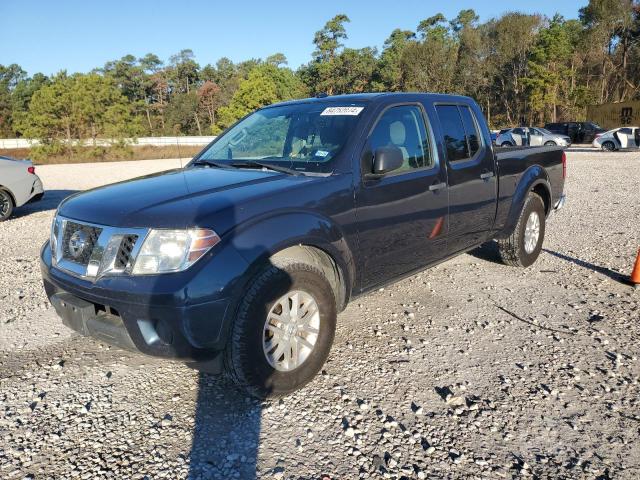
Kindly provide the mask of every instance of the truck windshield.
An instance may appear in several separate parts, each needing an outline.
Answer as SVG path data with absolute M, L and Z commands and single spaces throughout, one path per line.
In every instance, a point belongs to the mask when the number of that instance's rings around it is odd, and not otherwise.
M 266 165 L 285 167 L 301 172 L 315 172 L 324 173 L 333 171 L 333 161 L 345 145 L 365 105 L 357 103 L 339 104 L 332 102 L 313 102 L 264 108 L 255 112 L 240 122 L 219 138 L 197 158 L 197 162 L 203 163 L 208 161 L 215 165 L 242 166 L 242 162 Z

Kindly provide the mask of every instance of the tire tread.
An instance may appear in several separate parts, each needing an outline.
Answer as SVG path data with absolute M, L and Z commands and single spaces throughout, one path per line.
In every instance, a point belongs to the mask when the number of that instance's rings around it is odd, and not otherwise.
M 533 201 L 539 200 L 542 205 L 544 205 L 542 198 L 537 194 L 531 191 L 526 198 L 525 202 L 522 208 L 515 227 L 512 233 L 506 238 L 497 240 L 499 256 L 502 262 L 507 265 L 517 267 L 524 267 L 522 261 L 523 253 L 520 244 L 520 233 L 522 229 L 522 223 L 526 221 L 525 217 L 525 213 L 529 204 Z
M 263 287 L 270 282 L 277 281 L 278 276 L 283 274 L 283 270 L 295 269 L 310 272 L 324 277 L 323 272 L 316 267 L 296 259 L 284 258 L 278 258 L 275 262 L 257 274 L 239 305 L 228 343 L 223 355 L 223 373 L 238 387 L 254 397 L 264 398 L 264 393 L 261 388 L 254 385 L 246 376 L 242 367 L 243 361 L 246 356 L 246 350 L 243 346 L 242 342 L 245 330 L 249 325 L 250 319 L 248 315 L 249 308 Z M 271 394 L 270 398 L 279 396 Z

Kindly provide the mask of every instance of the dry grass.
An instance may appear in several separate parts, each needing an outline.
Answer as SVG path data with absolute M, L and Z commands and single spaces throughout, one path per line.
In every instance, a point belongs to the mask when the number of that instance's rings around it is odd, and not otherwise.
M 76 163 L 95 162 L 111 162 L 135 160 L 141 160 L 175 158 L 191 158 L 201 150 L 205 146 L 179 146 L 175 145 L 167 146 L 146 146 L 134 146 L 130 148 L 125 152 L 115 149 L 112 151 L 107 150 L 105 154 L 96 158 L 94 154 L 88 153 L 92 150 L 89 148 L 79 148 L 77 152 L 72 156 L 64 155 L 56 155 L 34 161 L 35 165 Z M 6 156 L 19 159 L 31 158 L 31 148 L 19 148 L 17 149 L 0 149 L 0 156 Z

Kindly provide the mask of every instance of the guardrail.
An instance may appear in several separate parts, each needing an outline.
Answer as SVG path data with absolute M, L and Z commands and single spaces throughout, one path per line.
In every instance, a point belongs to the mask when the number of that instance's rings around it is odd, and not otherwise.
M 206 145 L 216 138 L 215 136 L 181 136 L 179 137 L 140 137 L 133 141 L 133 146 L 141 146 L 145 145 L 156 146 L 185 145 Z M 5 149 L 29 148 L 38 144 L 38 140 L 19 138 L 17 139 L 0 139 L 0 148 Z M 107 146 L 110 144 L 108 140 L 98 139 L 95 143 L 100 146 Z M 91 140 L 75 140 L 74 143 L 81 143 L 87 146 L 94 144 Z

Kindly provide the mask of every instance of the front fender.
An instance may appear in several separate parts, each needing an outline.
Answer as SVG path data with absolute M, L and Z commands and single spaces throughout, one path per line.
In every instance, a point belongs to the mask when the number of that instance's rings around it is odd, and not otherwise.
M 351 247 L 341 227 L 330 219 L 309 211 L 286 211 L 255 219 L 236 228 L 227 233 L 225 238 L 249 265 L 260 265 L 273 255 L 286 248 L 298 245 L 305 245 L 315 247 L 322 250 L 332 257 L 339 267 L 344 278 L 348 299 L 355 279 L 355 263 Z
M 550 196 L 551 188 L 547 173 L 544 168 L 537 164 L 531 166 L 521 175 L 511 198 L 511 204 L 504 224 L 496 238 L 505 238 L 511 234 L 514 230 L 528 194 L 532 190 L 541 186 L 546 190 L 546 194 Z M 499 196 L 503 197 L 503 191 Z

